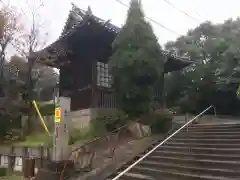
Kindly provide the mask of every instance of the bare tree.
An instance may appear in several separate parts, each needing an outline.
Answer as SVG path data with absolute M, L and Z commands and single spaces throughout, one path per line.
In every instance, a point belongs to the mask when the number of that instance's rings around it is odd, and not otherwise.
M 44 27 L 45 23 L 41 18 L 41 14 L 40 16 L 41 9 L 45 7 L 44 6 L 43 2 L 40 0 L 30 0 L 32 1 L 25 0 L 25 2 L 28 8 L 28 11 L 24 11 L 22 8 L 22 13 L 25 18 L 26 19 L 30 21 L 30 26 L 27 27 L 22 34 L 21 37 L 18 42 L 15 46 L 20 54 L 27 59 L 27 65 L 28 67 L 26 80 L 25 87 L 24 98 L 27 105 L 28 103 L 28 118 L 26 126 L 26 130 L 25 128 L 27 135 L 30 131 L 31 124 L 31 120 L 33 113 L 33 108 L 32 104 L 33 96 L 32 98 L 33 91 L 38 80 L 40 74 L 39 73 L 38 65 L 36 65 L 36 59 L 29 58 L 33 52 L 43 47 L 46 43 L 46 38 L 48 34 L 44 32 Z
M 22 39 L 20 46 L 21 52 L 22 50 L 22 55 L 25 56 L 28 61 L 28 70 L 26 82 L 26 88 L 27 92 L 31 91 L 34 87 L 32 87 L 33 85 L 33 78 L 36 79 L 39 74 L 37 73 L 39 72 L 36 68 L 34 72 L 33 71 L 34 67 L 35 63 L 36 63 L 34 59 L 27 58 L 34 52 L 34 51 L 43 46 L 44 46 L 45 42 L 40 40 L 47 38 L 43 36 L 45 36 L 48 34 L 44 33 L 43 34 L 44 23 L 41 18 L 40 15 L 40 11 L 44 6 L 41 0 L 30 1 L 32 2 L 32 4 L 27 0 L 25 1 L 28 7 L 31 16 L 27 16 L 27 14 L 22 11 L 24 15 L 28 17 L 29 19 L 30 17 L 31 24 L 28 31 L 27 30 L 25 34 L 23 34 Z
M 5 59 L 5 52 L 7 48 L 7 46 L 11 44 L 17 37 L 17 33 L 18 35 L 22 27 L 19 22 L 19 17 L 15 11 L 8 5 L 6 5 L 2 4 L 2 6 L 0 10 L 0 79 L 2 79 L 3 75 L 3 67 Z
M 43 47 L 46 43 L 46 38 L 48 34 L 49 33 L 44 32 L 45 25 L 45 21 L 41 18 L 41 13 L 40 15 L 41 9 L 45 7 L 44 6 L 43 2 L 40 0 L 30 0 L 32 1 L 25 0 L 25 4 L 26 3 L 28 8 L 27 12 L 22 9 L 21 10 L 23 17 L 29 22 L 30 26 L 28 25 L 23 34 L 21 40 L 20 40 L 17 48 L 18 48 L 22 56 L 28 56 L 34 51 L 38 49 Z

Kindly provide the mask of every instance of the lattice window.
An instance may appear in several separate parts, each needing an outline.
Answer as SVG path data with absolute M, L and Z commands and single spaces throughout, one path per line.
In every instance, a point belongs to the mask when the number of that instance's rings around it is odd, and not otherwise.
M 101 62 L 97 62 L 97 85 L 100 86 L 110 88 L 112 84 L 112 77 L 109 73 L 109 71 L 108 64 L 103 63 Z

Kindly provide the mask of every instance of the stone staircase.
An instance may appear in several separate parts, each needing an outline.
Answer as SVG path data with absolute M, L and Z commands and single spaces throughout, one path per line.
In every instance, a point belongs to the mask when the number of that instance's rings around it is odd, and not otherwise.
M 240 180 L 240 124 L 209 124 L 207 125 L 192 125 L 177 134 L 139 163 L 118 179 L 120 180 Z M 132 162 L 126 164 L 114 174 L 106 179 L 112 179 L 131 164 Z

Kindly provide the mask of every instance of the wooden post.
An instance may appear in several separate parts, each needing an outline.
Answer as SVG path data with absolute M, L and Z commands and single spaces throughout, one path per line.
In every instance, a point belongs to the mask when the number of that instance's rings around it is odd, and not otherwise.
M 23 161 L 22 159 L 23 163 L 22 162 L 23 166 L 23 175 L 24 179 L 27 179 L 31 177 L 34 177 L 35 173 L 35 160 L 34 158 L 30 158 L 30 153 L 29 155 L 28 149 L 29 148 L 25 147 L 23 149 Z
M 185 116 L 185 123 L 189 122 L 188 121 L 188 113 L 186 113 Z
M 39 148 L 40 154 L 40 167 L 38 168 L 42 168 L 43 167 L 44 153 L 44 148 L 42 147 Z
M 28 158 L 24 159 L 24 161 L 25 167 L 23 169 L 23 173 L 24 179 L 27 179 L 35 176 L 35 170 L 34 172 L 35 168 L 35 159 L 33 158 Z
M 13 171 L 14 166 L 15 162 L 14 164 L 15 157 L 13 156 L 14 150 L 14 146 L 12 146 L 11 145 L 10 150 L 8 157 L 8 169 L 10 172 Z
M 25 166 L 25 161 L 27 154 L 27 149 L 28 148 L 24 147 L 22 149 L 22 172 L 24 172 L 24 171 L 26 167 L 25 168 L 26 164 Z
M 163 71 L 162 76 L 162 96 L 163 100 L 162 98 L 163 104 L 163 109 L 166 109 L 167 105 L 166 104 L 166 96 L 165 85 L 165 81 L 164 76 L 165 78 L 165 74 Z

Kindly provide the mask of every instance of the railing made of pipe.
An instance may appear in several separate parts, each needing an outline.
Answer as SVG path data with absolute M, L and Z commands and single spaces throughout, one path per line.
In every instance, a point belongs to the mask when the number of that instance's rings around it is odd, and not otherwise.
M 147 157 L 158 148 L 161 146 L 175 135 L 190 124 L 191 123 L 197 119 L 210 109 L 213 108 L 214 108 L 214 112 L 215 111 L 215 107 L 212 105 L 211 105 L 196 116 L 190 120 L 177 130 L 173 133 L 170 135 L 164 140 L 153 148 L 147 153 L 144 155 L 131 165 L 120 173 L 115 177 L 111 180 L 117 180 L 126 173 L 130 170 L 136 165 L 146 158 Z
M 214 117 L 217 117 L 216 107 L 213 105 L 211 105 L 213 109 Z M 185 123 L 187 123 L 189 118 L 189 114 L 187 112 L 185 115 Z M 201 118 L 200 116 L 199 118 Z

